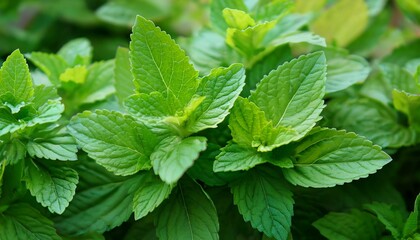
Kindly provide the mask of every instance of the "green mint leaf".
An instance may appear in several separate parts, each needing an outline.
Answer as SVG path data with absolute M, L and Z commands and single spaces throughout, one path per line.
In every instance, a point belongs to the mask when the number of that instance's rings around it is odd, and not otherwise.
M 58 51 L 57 55 L 61 57 L 66 61 L 68 65 L 72 67 L 78 65 L 89 65 L 91 61 L 92 55 L 92 48 L 91 44 L 88 39 L 82 38 L 78 38 L 80 39 L 75 39 L 67 43 Z
M 67 208 L 75 193 L 76 185 L 78 182 L 78 176 L 76 171 L 70 168 L 61 166 L 56 166 L 48 164 L 38 164 L 34 162 L 31 162 L 26 165 L 26 171 L 24 179 L 27 187 L 31 193 L 41 205 L 48 208 L 52 213 L 62 214 L 66 208 Z
M 49 102 L 49 100 L 59 100 L 61 99 L 58 94 L 56 88 L 55 88 L 51 86 L 39 85 L 34 87 L 34 95 L 31 101 L 32 104 L 35 109 L 38 109 L 45 104 Z
M 205 98 L 201 103 L 192 113 L 189 117 L 186 129 L 190 132 L 194 133 L 208 128 L 216 128 L 218 124 L 222 122 L 229 112 L 240 93 L 244 85 L 245 75 L 245 71 L 241 64 L 234 64 L 227 68 L 219 68 L 212 70 L 210 74 L 202 79 L 198 88 L 196 94 Z
M 392 93 L 393 89 L 395 89 L 411 93 L 420 93 L 417 85 L 415 80 L 411 74 L 406 70 L 397 65 L 388 63 L 384 63 L 379 66 L 379 74 L 368 79 L 361 89 L 361 92 L 364 96 L 375 99 L 385 104 L 385 105 L 392 104 Z
M 34 126 L 38 124 L 40 124 L 54 122 L 61 118 L 61 114 L 64 110 L 64 106 L 65 105 L 61 104 L 60 100 L 46 100 L 48 101 L 37 109 L 36 110 L 36 115 L 31 118 L 31 119 L 27 121 L 27 126 Z
M 340 49 L 327 49 L 327 69 L 326 92 L 330 93 L 338 91 L 345 89 L 354 84 L 364 82 L 368 76 L 370 72 L 370 67 L 368 62 L 362 57 L 355 55 L 349 55 L 344 51 L 340 51 Z
M 282 35 L 278 37 L 270 42 L 268 42 L 268 47 L 274 48 L 275 47 L 286 44 L 293 43 L 307 43 L 313 45 L 319 46 L 326 47 L 326 43 L 324 38 L 311 32 L 294 32 L 288 34 Z
M 168 197 L 172 190 L 173 186 L 165 183 L 152 173 L 148 172 L 145 176 L 140 186 L 134 194 L 133 207 L 135 218 L 137 220 L 145 216 L 150 212 L 151 212 L 157 207 Z
M 57 216 L 55 220 L 57 228 L 63 233 L 69 235 L 80 235 L 92 232 L 102 233 L 106 231 L 114 228 L 120 225 L 129 218 L 132 213 L 133 205 L 133 193 L 138 187 L 141 180 L 141 175 L 130 179 L 114 176 L 96 164 L 90 162 L 78 169 L 79 175 L 79 180 L 78 191 L 64 213 L 60 216 Z
M 6 211 L 0 214 L 0 239 L 22 239 L 35 240 L 39 239 L 52 240 L 60 240 L 61 238 L 57 234 L 52 221 L 42 215 L 39 211 L 27 204 L 20 203 L 11 205 Z
M 234 28 L 228 28 L 226 34 L 226 43 L 248 59 L 250 59 L 259 52 L 260 52 L 263 47 L 262 43 L 264 38 L 271 29 L 275 26 L 276 22 L 274 21 L 265 22 L 256 24 L 255 26 L 249 27 L 243 30 L 238 29 Z
M 286 179 L 293 184 L 305 187 L 314 187 L 318 188 L 334 186 L 338 184 L 340 185 L 357 179 L 366 177 L 380 169 L 386 164 L 390 162 L 391 158 L 376 145 L 374 145 L 368 140 L 353 133 L 347 133 L 344 131 L 338 131 L 334 129 L 316 128 L 296 144 L 294 156 L 295 160 L 293 168 L 282 169 Z
M 21 127 L 20 123 L 18 121 L 8 109 L 2 108 L 0 106 L 0 136 L 2 136 L 10 132 L 11 133 L 17 130 Z
M 94 112 L 85 112 L 73 117 L 69 125 L 70 132 L 75 138 L 85 152 L 108 170 L 118 175 L 130 175 L 142 170 L 146 170 L 151 168 L 151 163 L 149 157 L 157 143 L 155 135 L 144 125 L 135 121 L 132 117 L 116 112 L 104 111 L 98 110 Z
M 160 210 L 157 219 L 157 235 L 161 240 L 182 239 L 207 239 L 212 240 L 219 239 L 218 234 L 219 226 L 216 209 L 213 203 L 209 197 L 197 183 L 187 178 L 180 181 L 168 200 Z
M 320 118 L 319 116 L 323 108 L 323 98 L 325 91 L 326 69 L 326 60 L 323 52 L 318 52 L 305 55 L 284 64 L 279 67 L 261 80 L 255 91 L 251 93 L 250 100 L 253 102 L 264 112 L 267 119 L 271 120 L 274 128 L 281 127 L 292 128 L 298 133 L 288 141 L 294 141 L 304 136 L 315 124 Z
M 180 137 L 170 137 L 165 139 L 161 142 L 156 147 L 150 158 L 152 162 L 153 168 L 156 174 L 158 174 L 163 181 L 169 184 L 174 183 L 181 178 L 184 173 L 192 166 L 194 162 L 198 157 L 201 151 L 205 151 L 207 144 L 207 140 L 203 137 L 190 137 L 183 139 L 178 138 Z
M 420 112 L 417 110 L 420 109 L 420 94 L 413 94 L 402 91 L 399 91 L 394 89 L 392 93 L 394 106 L 396 109 L 404 113 L 408 116 L 409 124 L 414 127 L 416 131 L 420 131 Z
M 150 21 L 138 16 L 135 23 L 131 37 L 130 50 L 130 56 L 134 78 L 134 82 L 138 92 L 149 94 L 156 91 L 162 94 L 172 106 L 176 110 L 181 110 L 191 99 L 195 92 L 198 85 L 197 77 L 198 73 L 189 62 L 189 58 L 185 54 L 169 35 L 162 31 Z
M 328 214 L 322 218 L 313 223 L 313 226 L 319 230 L 322 235 L 328 239 L 333 240 L 341 240 L 356 239 L 373 240 L 380 239 L 381 233 L 381 225 L 371 214 L 354 209 L 347 213 L 342 213 L 332 212 Z
M 71 68 L 67 68 L 61 75 L 60 73 L 59 79 L 60 81 L 65 83 L 68 82 L 73 82 L 77 84 L 83 84 L 86 80 L 87 70 L 88 69 L 84 66 L 79 65 Z
M 229 124 L 233 138 L 233 141 L 242 146 L 249 147 L 254 147 L 258 148 L 258 151 L 264 151 L 262 152 L 270 151 L 274 148 L 288 143 L 296 137 L 297 133 L 293 129 L 284 127 L 282 126 L 274 127 L 271 121 L 268 121 L 265 117 L 265 113 L 258 108 L 254 103 L 246 99 L 239 97 L 235 103 L 230 115 Z
M 211 11 L 210 18 L 212 27 L 217 31 L 224 34 L 228 26 L 223 15 L 223 9 L 228 8 L 240 10 L 247 12 L 247 8 L 243 0 L 213 0 L 215 1 L 211 1 L 210 10 Z
M 368 24 L 368 9 L 364 0 L 339 0 L 331 7 L 320 15 L 313 23 L 311 27 L 314 32 L 326 38 L 329 43 L 335 43 L 339 46 L 346 46 L 358 37 L 364 31 Z
M 257 169 L 246 172 L 244 177 L 233 183 L 231 187 L 231 191 L 234 198 L 234 202 L 237 206 L 245 221 L 249 221 L 253 227 L 262 232 L 269 237 L 277 239 L 288 239 L 291 223 L 291 218 L 293 214 L 293 206 L 294 202 L 292 196 L 292 192 L 288 189 L 286 184 L 279 173 L 273 170 Z
M 153 92 L 149 94 L 142 93 L 138 93 L 130 96 L 124 101 L 124 105 L 125 109 L 133 115 L 139 117 L 143 119 L 158 121 L 162 121 L 167 117 L 176 115 L 175 109 L 170 106 L 167 100 L 160 92 Z
M 26 157 L 26 147 L 24 143 L 18 139 L 13 139 L 5 144 L 4 143 L 3 150 L 3 156 L 5 161 L 6 159 L 7 164 L 16 164 L 21 161 Z
M 413 211 L 410 214 L 404 226 L 403 233 L 403 237 L 405 238 L 411 236 L 415 239 L 418 237 L 420 229 L 420 193 L 416 198 Z
M 237 29 L 242 30 L 246 29 L 247 27 L 251 27 L 255 25 L 256 23 L 254 19 L 247 13 L 241 10 L 225 8 L 222 13 L 225 20 L 229 28 L 233 28 Z
M 269 161 L 269 157 L 267 153 L 263 153 L 256 151 L 256 149 L 248 147 L 243 147 L 237 144 L 233 143 L 229 143 L 227 146 L 221 149 L 221 153 L 216 157 L 213 168 L 215 172 L 238 171 L 243 170 L 247 170 L 257 165 L 262 164 Z
M 79 87 L 77 89 L 72 97 L 74 100 L 74 104 L 80 105 L 83 104 L 92 103 L 104 99 L 115 92 L 114 83 L 113 81 L 114 75 L 113 76 L 114 60 L 102 62 L 97 62 L 91 65 L 87 68 L 88 72 L 87 73 L 85 82 Z
M 397 112 L 378 102 L 365 98 L 358 99 L 336 99 L 329 102 L 324 112 L 325 118 L 329 123 L 329 126 L 356 132 L 356 133 L 366 137 L 375 143 L 383 147 L 391 147 L 395 148 L 403 146 L 412 145 L 415 141 L 416 135 L 413 129 L 408 128 L 399 122 Z
M 380 222 L 384 224 L 385 228 L 389 230 L 394 238 L 396 239 L 400 239 L 403 230 L 404 224 L 404 218 L 401 211 L 396 207 L 392 205 L 384 203 L 375 202 L 373 203 L 364 205 L 364 207 L 375 214 Z
M 26 147 L 28 152 L 30 156 L 34 157 L 43 158 L 53 160 L 59 160 L 64 161 L 73 160 L 77 160 L 77 146 L 75 141 L 69 134 L 65 128 L 57 129 L 53 131 L 43 132 L 42 131 L 35 133 L 35 136 L 28 142 Z
M 114 87 L 115 85 L 115 93 L 120 103 L 122 104 L 124 100 L 130 95 L 134 94 L 135 87 L 133 81 L 133 76 L 131 72 L 129 50 L 126 48 L 119 47 L 116 54 L 115 61 L 114 72 L 115 82 Z
M 29 102 L 34 92 L 33 87 L 32 80 L 30 75 L 28 66 L 24 57 L 19 50 L 15 50 L 13 53 L 8 56 L 6 60 L 3 64 L 0 70 L 0 96 L 7 93 L 11 93 L 14 98 L 14 103 L 8 103 L 15 106 L 23 102 Z
M 64 59 L 60 56 L 54 54 L 50 54 L 41 52 L 31 52 L 33 53 L 27 55 L 27 57 L 32 63 L 46 74 L 51 83 L 55 86 L 60 86 L 61 84 L 59 79 L 61 74 L 65 71 L 68 66 L 68 65 Z

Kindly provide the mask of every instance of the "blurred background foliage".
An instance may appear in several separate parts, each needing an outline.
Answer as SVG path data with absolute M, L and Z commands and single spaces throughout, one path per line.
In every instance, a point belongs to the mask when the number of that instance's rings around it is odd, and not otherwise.
M 115 51 L 118 46 L 127 46 L 132 25 L 137 14 L 141 15 L 152 20 L 175 38 L 180 36 L 187 37 L 197 32 L 200 28 L 209 26 L 210 18 L 210 0 L 58 0 L 1 0 L 0 5 L 0 55 L 2 60 L 17 47 L 23 52 L 39 51 L 50 52 L 55 52 L 68 41 L 75 38 L 84 37 L 90 40 L 94 49 L 94 60 L 109 59 L 115 57 Z M 420 0 L 400 0 L 396 1 L 378 0 L 355 1 L 351 0 L 295 0 L 294 13 L 308 16 L 311 20 L 308 29 L 326 38 L 328 43 L 341 47 L 345 47 L 354 53 L 375 58 L 385 56 L 395 48 L 416 39 L 420 35 L 420 31 L 417 24 L 420 20 Z M 345 19 L 346 17 L 357 20 L 357 24 L 347 20 L 348 25 L 358 27 L 346 28 L 341 21 L 331 21 L 338 18 Z M 256 0 L 247 0 L 247 5 L 251 5 Z M 341 16 L 335 16 L 338 11 Z

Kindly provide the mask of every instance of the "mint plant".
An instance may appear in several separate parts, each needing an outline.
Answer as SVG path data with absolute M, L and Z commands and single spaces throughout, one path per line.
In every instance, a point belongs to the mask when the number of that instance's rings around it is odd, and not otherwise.
M 398 13 L 398 7 L 413 20 L 417 11 L 407 8 L 416 4 L 399 2 L 393 5 L 384 0 L 288 1 L 231 1 L 191 2 L 111 1 L 95 4 L 81 0 L 73 5 L 91 17 L 95 14 L 99 18 L 77 19 L 72 11 L 62 13 L 80 24 L 89 22 L 74 39 L 61 46 L 44 46 L 43 51 L 54 49 L 55 53 L 18 49 L 1 61 L 0 84 L 0 239 L 125 239 L 418 239 L 418 198 L 419 90 L 419 41 L 414 33 L 415 25 Z M 99 42 L 93 29 L 102 22 L 114 24 L 102 28 Z M 130 42 L 124 40 L 124 28 L 133 24 Z M 42 4 L 35 0 L 21 6 L 23 14 L 32 6 Z M 102 60 L 110 49 L 115 50 L 115 58 Z M 43 8 L 34 13 L 36 18 L 47 10 Z M 182 10 L 194 9 L 194 13 L 180 14 Z M 69 29 L 62 23 L 67 35 L 77 28 Z M 57 4 L 52 4 L 51 13 L 62 12 L 55 9 Z M 27 41 L 38 41 L 41 35 Z M 24 29 L 22 36 L 33 30 Z

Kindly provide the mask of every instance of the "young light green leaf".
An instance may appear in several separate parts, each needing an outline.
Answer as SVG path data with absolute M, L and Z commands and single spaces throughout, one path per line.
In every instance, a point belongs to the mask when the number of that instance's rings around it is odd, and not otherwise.
M 151 212 L 157 207 L 168 197 L 172 190 L 173 186 L 165 183 L 156 176 L 151 172 L 147 172 L 140 186 L 134 194 L 133 207 L 135 218 L 137 220 L 145 216 L 150 212 Z
M 187 131 L 194 133 L 208 128 L 213 128 L 217 127 L 217 124 L 221 123 L 228 114 L 233 105 L 243 88 L 245 79 L 245 71 L 241 64 L 234 64 L 227 68 L 219 68 L 215 69 L 207 76 L 202 79 L 198 88 L 196 94 L 200 96 L 205 97 L 203 101 L 192 113 L 189 117 L 186 127 Z
M 275 26 L 276 22 L 274 21 L 265 22 L 256 24 L 255 26 L 249 27 L 243 30 L 238 29 L 234 28 L 228 28 L 226 34 L 226 43 L 248 59 L 250 59 L 259 52 L 261 51 L 262 47 L 262 43 L 267 33 Z
M 70 41 L 63 46 L 62 47 L 58 52 L 57 55 L 61 57 L 65 60 L 70 67 L 72 67 L 78 65 L 85 65 L 85 66 L 90 64 L 92 56 L 92 48 L 91 44 L 89 40 L 85 38 L 79 38 Z
M 323 236 L 330 240 L 343 240 L 354 239 L 373 240 L 380 239 L 382 229 L 380 224 L 371 214 L 354 209 L 347 213 L 342 213 L 332 212 L 328 214 L 322 218 L 313 223 L 314 227 L 318 229 Z
M 395 148 L 410 145 L 415 142 L 416 135 L 413 129 L 408 128 L 400 123 L 399 122 L 397 113 L 388 107 L 376 101 L 365 98 L 361 98 L 357 99 L 338 99 L 330 101 L 323 113 L 330 126 L 355 132 L 366 137 L 375 143 L 383 147 L 391 147 Z
M 414 94 L 408 93 L 404 91 L 399 91 L 395 89 L 394 89 L 392 93 L 394 106 L 396 109 L 406 114 L 408 117 L 409 122 L 410 126 L 414 127 L 417 131 L 420 131 L 420 94 Z
M 236 29 L 243 30 L 247 28 L 247 27 L 251 27 L 255 25 L 256 23 L 255 21 L 250 15 L 243 11 L 235 9 L 234 9 L 227 8 L 223 9 L 223 16 L 228 26 L 228 27 Z
M 326 92 L 330 93 L 338 91 L 345 89 L 354 84 L 363 82 L 368 76 L 370 72 L 370 67 L 368 62 L 363 58 L 359 56 L 355 55 L 349 55 L 339 50 L 331 49 L 331 53 L 327 52 L 327 73 L 328 71 L 326 82 Z
M 216 240 L 220 238 L 218 237 L 219 225 L 216 209 L 213 203 L 209 197 L 197 183 L 189 179 L 184 179 L 179 182 L 177 187 L 166 203 L 160 210 L 157 219 L 157 235 L 159 239 L 166 240 L 184 239 L 186 240 L 201 239 Z
M 66 208 L 67 208 L 75 193 L 76 185 L 78 182 L 78 176 L 76 171 L 70 168 L 61 166 L 56 166 L 48 164 L 36 164 L 35 162 L 31 162 L 26 165 L 26 173 L 24 178 L 27 186 L 31 193 L 41 205 L 48 208 L 52 213 L 62 214 Z
M 108 170 L 118 175 L 130 175 L 142 170 L 152 168 L 149 157 L 157 143 L 156 136 L 144 125 L 137 122 L 132 118 L 117 112 L 112 112 L 98 110 L 94 112 L 85 112 L 73 117 L 69 125 L 70 132 L 75 138 L 85 152 Z
M 59 160 L 64 161 L 73 160 L 77 160 L 77 146 L 74 139 L 71 137 L 65 129 L 58 129 L 51 132 L 38 133 L 28 142 L 26 147 L 29 154 L 33 157 L 43 158 L 53 160 Z
M 11 205 L 6 211 L 0 214 L 0 239 L 21 239 L 36 240 L 40 239 L 51 240 L 60 240 L 61 238 L 57 234 L 52 221 L 42 215 L 39 211 L 27 204 L 20 203 Z
M 201 151 L 204 151 L 206 148 L 206 138 L 202 137 L 190 137 L 183 139 L 178 138 L 180 137 L 170 137 L 165 139 L 156 146 L 155 151 L 151 154 L 150 158 L 152 162 L 153 168 L 156 174 L 158 174 L 163 181 L 169 184 L 174 183 L 181 178 L 184 173 L 192 166 L 194 162 L 198 157 Z
M 346 46 L 359 36 L 366 29 L 368 22 L 368 9 L 364 0 L 339 0 L 339 1 L 319 16 L 312 24 L 312 30 L 316 33 L 326 38 L 329 43 L 335 43 L 339 46 Z
M 269 156 L 267 156 L 267 153 L 263 153 L 256 151 L 256 149 L 249 147 L 243 147 L 237 144 L 233 143 L 229 143 L 227 146 L 221 149 L 221 153 L 216 157 L 213 168 L 215 172 L 238 171 L 243 170 L 247 170 L 257 165 L 262 164 L 269 161 Z
M 282 169 L 285 177 L 290 182 L 298 186 L 319 188 L 326 187 L 330 187 L 343 184 L 357 179 L 366 177 L 380 169 L 392 159 L 384 152 L 383 152 L 379 146 L 373 144 L 368 140 L 353 133 L 347 133 L 344 131 L 338 131 L 334 129 L 326 129 L 316 128 L 297 144 L 294 155 L 295 160 L 293 168 Z
M 289 142 L 303 137 L 315 124 L 320 118 L 319 116 L 323 108 L 323 97 L 325 92 L 326 70 L 326 59 L 322 52 L 307 54 L 282 65 L 261 80 L 255 91 L 251 93 L 250 100 L 253 102 L 264 112 L 267 119 L 272 121 L 274 128 L 280 127 L 293 128 L 298 133 L 290 139 Z
M 125 48 L 119 47 L 116 54 L 115 61 L 114 72 L 115 82 L 114 87 L 115 85 L 115 93 L 120 103 L 122 104 L 124 100 L 129 96 L 133 94 L 135 89 L 133 81 L 133 76 L 131 72 L 130 65 L 130 61 L 129 50 Z
M 102 62 L 97 62 L 88 67 L 88 71 L 85 82 L 75 91 L 72 97 L 75 102 L 71 104 L 79 105 L 88 103 L 92 103 L 104 99 L 115 92 L 113 80 L 114 76 L 113 75 L 114 61 L 112 60 Z
M 189 58 L 185 54 L 169 35 L 162 31 L 150 21 L 138 16 L 135 23 L 131 37 L 130 48 L 130 57 L 134 79 L 138 92 L 149 94 L 156 91 L 161 93 L 173 107 L 176 110 L 181 110 L 192 98 L 198 85 L 197 77 L 198 73 L 189 62 Z
M 79 65 L 71 68 L 67 68 L 62 74 L 60 74 L 59 80 L 63 82 L 73 82 L 77 84 L 83 84 L 86 80 L 87 70 L 88 69 L 84 66 Z
M 248 171 L 244 177 L 232 184 L 231 189 L 234 198 L 234 202 L 237 206 L 245 221 L 250 221 L 251 225 L 269 237 L 276 239 L 288 239 L 291 223 L 291 218 L 293 214 L 293 206 L 294 202 L 292 197 L 292 193 L 287 187 L 279 172 L 266 169 L 256 169 Z
M 234 107 L 232 110 L 229 121 L 229 126 L 231 130 L 234 142 L 238 143 L 239 145 L 247 147 L 254 147 L 263 152 L 270 151 L 276 147 L 286 144 L 296 138 L 297 134 L 293 129 L 284 127 L 282 126 L 274 127 L 271 121 L 268 121 L 265 117 L 265 113 L 258 108 L 254 103 L 246 99 L 239 97 L 236 102 Z
M 28 66 L 24 57 L 19 50 L 15 50 L 13 53 L 8 56 L 6 60 L 3 64 L 0 70 L 0 96 L 7 93 L 11 93 L 14 98 L 14 103 L 8 103 L 15 106 L 23 102 L 29 102 L 31 97 L 33 96 L 34 91 L 31 77 L 30 75 Z
M 211 23 L 213 28 L 220 33 L 224 34 L 227 28 L 228 27 L 223 15 L 223 10 L 226 8 L 241 10 L 242 11 L 247 12 L 247 6 L 245 5 L 243 0 L 213 0 L 215 1 L 211 1 L 210 10 L 211 12 L 210 17 Z
M 401 211 L 396 207 L 392 205 L 383 203 L 375 202 L 370 204 L 366 204 L 364 207 L 369 210 L 373 212 L 381 223 L 384 224 L 385 228 L 389 230 L 394 238 L 396 239 L 400 239 L 403 230 L 404 224 L 404 218 Z
M 50 81 L 54 86 L 60 86 L 61 84 L 59 78 L 61 74 L 65 71 L 68 66 L 66 62 L 62 57 L 58 55 L 45 53 L 41 52 L 33 52 L 30 54 L 26 55 L 29 60 L 37 67 L 45 73 Z

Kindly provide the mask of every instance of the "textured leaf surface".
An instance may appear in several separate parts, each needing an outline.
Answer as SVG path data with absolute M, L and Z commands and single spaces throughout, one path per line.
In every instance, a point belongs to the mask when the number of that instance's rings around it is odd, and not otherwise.
M 156 148 L 156 150 L 152 153 L 151 158 L 153 168 L 156 174 L 158 174 L 163 181 L 169 184 L 174 183 L 181 178 L 184 173 L 192 166 L 194 162 L 198 157 L 201 151 L 205 150 L 207 146 L 206 142 L 206 138 L 202 137 L 189 137 L 182 140 L 176 137 L 169 137 L 161 142 Z
M 185 179 L 178 183 L 176 190 L 161 209 L 157 218 L 157 235 L 161 240 L 182 239 L 188 240 L 199 239 L 206 239 L 213 240 L 218 239 L 219 224 L 216 209 L 213 203 L 209 197 L 199 185 L 193 181 L 188 179 Z
M 412 236 L 415 240 L 416 234 L 418 238 L 418 236 L 420 229 L 420 194 L 418 194 L 415 201 L 413 210 L 410 214 L 404 226 L 403 233 L 404 237 Z
M 61 239 L 57 234 L 52 221 L 45 217 L 37 210 L 26 204 L 14 204 L 9 207 L 6 211 L 0 214 L 0 239 L 18 239 L 37 240 L 41 239 L 50 240 L 57 240 Z
M 366 204 L 365 207 L 366 208 L 374 213 L 377 217 L 380 222 L 385 225 L 385 228 L 389 230 L 392 234 L 392 235 L 395 239 L 399 239 L 403 230 L 404 224 L 404 218 L 402 214 L 398 208 L 392 205 L 387 204 L 383 203 L 375 202 L 370 204 Z
M 323 52 L 317 52 L 311 54 L 305 55 L 291 61 L 282 65 L 261 80 L 255 91 L 251 93 L 250 100 L 253 102 L 264 112 L 267 119 L 272 121 L 274 127 L 280 126 L 293 128 L 298 134 L 288 141 L 289 142 L 300 138 L 306 134 L 315 124 L 320 118 L 319 116 L 323 108 L 323 97 L 325 92 L 326 70 L 326 60 Z
M 129 112 L 133 115 L 140 117 L 143 119 L 153 120 L 157 121 L 161 121 L 165 118 L 170 116 L 174 116 L 176 114 L 173 109 L 162 94 L 159 92 L 153 92 L 149 94 L 142 93 L 138 93 L 130 96 L 124 101 L 124 106 L 127 110 Z
M 238 171 L 243 170 L 247 170 L 255 166 L 269 161 L 267 154 L 256 151 L 254 148 L 246 147 L 242 147 L 237 144 L 233 143 L 229 143 L 227 146 L 221 149 L 221 153 L 216 157 L 213 168 L 215 172 Z
M 147 20 L 142 17 L 138 16 L 135 23 L 131 37 L 130 49 L 131 51 L 130 56 L 134 78 L 137 89 L 140 93 L 151 93 L 156 91 L 161 93 L 173 106 L 177 110 L 182 109 L 191 99 L 198 85 L 197 77 L 198 73 L 189 62 L 188 58 L 185 54 L 169 35 L 157 28 L 152 22 Z
M 61 84 L 59 78 L 61 74 L 65 71 L 68 66 L 68 65 L 65 60 L 61 57 L 57 55 L 40 52 L 32 52 L 31 54 L 27 55 L 28 58 L 31 62 L 45 73 L 52 84 L 56 86 L 60 86 Z
M 328 214 L 322 218 L 312 224 L 320 231 L 322 235 L 328 239 L 333 240 L 347 240 L 351 239 L 370 240 L 375 240 L 380 238 L 381 231 L 381 227 L 379 222 L 371 215 L 365 212 L 360 211 L 355 209 L 350 212 L 346 213 L 339 213 L 333 212 Z
M 82 104 L 91 103 L 104 99 L 108 96 L 115 92 L 114 83 L 113 81 L 114 75 L 113 76 L 114 60 L 102 62 L 97 62 L 88 67 L 88 71 L 85 82 L 78 88 L 73 97 L 78 105 Z
M 415 134 L 413 130 L 399 123 L 398 116 L 396 112 L 380 103 L 366 98 L 362 98 L 358 99 L 339 99 L 329 102 L 324 112 L 325 118 L 329 123 L 329 126 L 355 132 L 366 137 L 375 143 L 383 147 L 394 147 L 394 148 L 413 144 L 415 140 Z
M 79 167 L 78 171 L 80 175 L 80 182 L 78 186 L 78 191 L 71 203 L 64 213 L 55 219 L 56 225 L 60 232 L 70 235 L 79 235 L 91 232 L 97 232 L 102 233 L 115 227 L 118 226 L 129 218 L 132 212 L 133 193 L 138 186 L 141 175 L 130 179 L 119 178 L 111 174 L 96 164 L 89 163 Z
M 200 96 L 205 97 L 203 101 L 192 113 L 189 117 L 188 121 L 187 130 L 190 132 L 197 132 L 207 128 L 215 128 L 229 114 L 229 110 L 232 108 L 235 101 L 241 92 L 244 85 L 245 75 L 245 71 L 241 64 L 234 64 L 227 68 L 221 68 L 215 69 L 207 76 L 202 79 L 198 88 L 196 94 Z
M 346 46 L 361 34 L 367 26 L 368 22 L 368 9 L 364 0 L 339 0 L 339 1 L 323 13 L 312 25 L 312 30 L 316 33 L 326 38 L 329 43 L 335 42 L 339 46 Z
M 37 134 L 36 137 L 28 142 L 26 147 L 28 152 L 32 157 L 35 156 L 39 158 L 44 158 L 54 160 L 60 160 L 64 161 L 73 160 L 77 160 L 77 146 L 75 140 L 64 130 L 59 130 L 51 133 L 43 134 Z
M 135 89 L 133 81 L 133 76 L 131 70 L 129 55 L 129 50 L 125 48 L 119 47 L 116 54 L 114 70 L 115 84 L 114 84 L 116 91 L 115 93 L 120 103 L 122 103 L 124 99 L 133 94 Z
M 238 207 L 239 211 L 243 216 L 246 221 L 250 221 L 251 225 L 269 237 L 277 239 L 287 239 L 290 230 L 291 222 L 291 218 L 293 214 L 293 206 L 294 202 L 292 198 L 292 193 L 287 187 L 284 180 L 280 177 L 280 173 L 272 170 L 251 170 L 242 178 L 233 184 L 231 190 L 234 197 L 234 202 Z
M 344 89 L 354 84 L 363 82 L 368 76 L 370 72 L 370 67 L 368 62 L 363 58 L 359 56 L 355 55 L 338 54 L 335 56 L 327 56 L 327 69 L 326 92 L 329 93 L 339 91 Z
M 145 216 L 150 212 L 151 212 L 157 207 L 168 197 L 172 190 L 173 186 L 165 183 L 152 173 L 150 172 L 145 175 L 145 177 L 140 186 L 137 190 L 134 195 L 133 204 L 133 208 L 136 220 L 137 220 Z
M 290 128 L 286 128 L 282 126 L 274 127 L 271 121 L 267 120 L 264 113 L 252 102 L 247 99 L 239 97 L 236 102 L 234 107 L 232 110 L 229 121 L 229 125 L 233 137 L 233 141 L 244 147 L 256 147 L 260 151 L 269 151 L 276 147 L 290 142 L 296 137 L 297 132 Z
M 149 157 L 153 150 L 157 142 L 156 138 L 152 132 L 145 126 L 137 122 L 132 118 L 117 112 L 111 112 L 98 110 L 94 112 L 85 112 L 74 117 L 71 121 L 69 127 L 70 131 L 84 151 L 85 151 L 102 166 L 118 175 L 130 175 L 142 170 L 152 168 Z
M 296 185 L 307 187 L 330 187 L 366 177 L 380 169 L 392 159 L 384 152 L 383 152 L 379 146 L 373 144 L 368 140 L 353 133 L 347 133 L 344 131 L 339 131 L 332 129 L 325 129 L 317 128 L 299 142 L 296 147 L 294 157 L 295 157 L 294 168 L 283 169 L 283 173 L 288 181 Z
M 61 166 L 38 164 L 32 162 L 27 164 L 25 181 L 27 187 L 31 193 L 41 205 L 48 208 L 51 212 L 60 214 L 64 212 L 69 203 L 73 198 L 78 180 L 78 176 L 76 171 L 70 168 Z
M 33 95 L 34 91 L 33 89 L 32 80 L 30 75 L 28 66 L 24 57 L 19 50 L 15 50 L 13 53 L 8 56 L 6 60 L 3 64 L 0 70 L 0 96 L 7 93 L 11 93 L 14 98 L 16 102 L 10 104 L 16 105 L 22 102 L 28 102 Z

